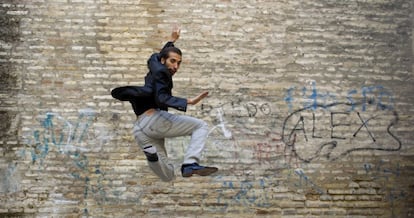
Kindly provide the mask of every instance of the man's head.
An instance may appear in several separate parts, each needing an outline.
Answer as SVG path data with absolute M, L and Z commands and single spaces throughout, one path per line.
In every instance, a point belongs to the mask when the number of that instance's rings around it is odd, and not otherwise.
M 175 47 L 167 47 L 160 52 L 161 63 L 165 65 L 168 69 L 172 76 L 173 75 L 174 75 L 177 71 L 180 66 L 181 62 L 181 58 L 182 54 L 181 50 Z

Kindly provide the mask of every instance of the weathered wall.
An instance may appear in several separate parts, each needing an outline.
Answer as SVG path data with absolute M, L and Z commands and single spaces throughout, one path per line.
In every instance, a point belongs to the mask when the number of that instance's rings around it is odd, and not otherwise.
M 3 0 L 0 4 L 0 103 L 0 182 L 0 216 L 55 217 L 61 216 L 122 217 L 345 217 L 413 217 L 414 200 L 413 87 L 413 2 L 409 0 L 354 0 L 344 1 L 322 0 L 310 1 L 300 0 L 262 1 L 198 0 L 164 1 L 136 0 Z M 110 90 L 118 86 L 130 84 L 141 85 L 146 72 L 146 60 L 153 51 L 157 51 L 168 38 L 173 24 L 181 24 L 182 35 L 177 44 L 184 52 L 182 68 L 175 76 L 175 95 L 192 97 L 203 90 L 210 90 L 210 97 L 197 106 L 191 106 L 187 114 L 209 121 L 211 129 L 203 164 L 218 166 L 221 170 L 212 177 L 179 178 L 171 183 L 163 183 L 151 173 L 131 134 L 134 117 L 130 105 L 110 98 Z M 188 138 L 177 138 L 166 141 L 170 158 L 179 166 Z

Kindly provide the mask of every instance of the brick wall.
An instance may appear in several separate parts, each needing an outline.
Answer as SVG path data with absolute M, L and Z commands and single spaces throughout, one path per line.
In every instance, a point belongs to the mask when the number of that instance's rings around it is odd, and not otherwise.
M 215 0 L 211 1 L 89 0 L 5 0 L 0 3 L 0 137 L 0 215 L 6 217 L 263 217 L 413 217 L 414 200 L 413 87 L 413 2 L 409 0 L 334 1 L 330 0 L 250 1 Z M 181 24 L 182 34 L 176 45 L 184 51 L 182 67 L 175 77 L 174 95 L 192 97 L 204 90 L 210 91 L 210 96 L 198 105 L 190 107 L 187 114 L 206 120 L 210 125 L 211 130 L 202 163 L 219 167 L 221 171 L 210 177 L 177 178 L 174 182 L 164 183 L 152 174 L 130 131 L 135 118 L 130 104 L 110 98 L 110 90 L 118 86 L 142 84 L 147 71 L 146 59 L 165 43 L 174 24 Z M 167 139 L 167 150 L 174 165 L 179 166 L 188 138 Z

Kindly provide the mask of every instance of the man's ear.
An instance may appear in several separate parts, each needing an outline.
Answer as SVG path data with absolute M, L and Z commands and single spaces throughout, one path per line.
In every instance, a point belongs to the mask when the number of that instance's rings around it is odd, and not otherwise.
M 165 58 L 161 58 L 160 62 L 163 64 L 165 64 L 166 60 Z

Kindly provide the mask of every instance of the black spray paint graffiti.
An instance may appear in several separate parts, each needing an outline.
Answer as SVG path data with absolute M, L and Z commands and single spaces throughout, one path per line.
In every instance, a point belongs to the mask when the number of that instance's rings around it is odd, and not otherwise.
M 236 117 L 255 117 L 260 115 L 267 116 L 271 114 L 272 113 L 271 106 L 268 102 L 262 103 L 253 103 L 255 102 L 242 103 L 241 99 L 237 100 L 239 101 L 233 101 L 224 103 L 213 107 L 212 105 L 206 104 L 205 103 L 201 104 L 201 110 L 203 114 L 204 115 L 208 115 L 212 116 L 216 111 L 219 108 L 222 112 L 223 110 L 223 115 L 227 116 Z
M 397 124 L 399 119 L 398 115 L 395 111 L 385 110 L 377 111 L 373 113 L 363 114 L 355 111 L 349 112 L 345 110 L 337 109 L 344 106 L 347 107 L 357 104 L 341 103 L 334 103 L 327 105 L 314 105 L 297 110 L 289 115 L 284 121 L 282 131 L 282 140 L 286 145 L 285 149 L 289 149 L 296 157 L 305 162 L 310 162 L 316 158 L 323 156 L 332 161 L 356 151 L 367 151 L 371 150 L 384 151 L 397 151 L 401 149 L 402 141 L 390 130 Z M 341 146 L 341 143 L 347 144 L 347 146 Z M 380 126 L 385 126 L 385 129 L 381 129 Z M 385 121 L 387 125 L 382 125 Z M 321 126 L 326 128 L 320 128 Z

